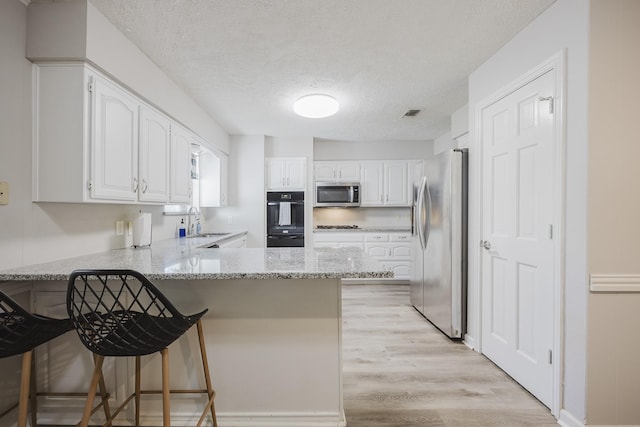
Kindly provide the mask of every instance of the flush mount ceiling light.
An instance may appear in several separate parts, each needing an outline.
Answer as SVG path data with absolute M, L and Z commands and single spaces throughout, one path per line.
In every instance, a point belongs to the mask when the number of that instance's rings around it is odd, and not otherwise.
M 312 95 L 307 95 L 300 98 L 295 102 L 293 108 L 295 113 L 303 117 L 312 118 L 321 118 L 328 117 L 335 114 L 339 109 L 339 105 L 336 99 L 328 95 L 322 94 L 310 94 Z

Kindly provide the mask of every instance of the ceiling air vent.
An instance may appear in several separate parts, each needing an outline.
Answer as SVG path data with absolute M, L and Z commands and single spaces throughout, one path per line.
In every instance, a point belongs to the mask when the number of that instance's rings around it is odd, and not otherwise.
M 410 109 L 402 116 L 405 117 L 414 117 L 418 114 L 419 114 L 421 110 L 415 109 Z

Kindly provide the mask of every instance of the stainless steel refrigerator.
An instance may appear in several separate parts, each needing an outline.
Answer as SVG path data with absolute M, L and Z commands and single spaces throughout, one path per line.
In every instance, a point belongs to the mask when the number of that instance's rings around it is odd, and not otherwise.
M 410 282 L 411 304 L 433 324 L 450 338 L 463 338 L 466 328 L 467 251 L 468 153 L 466 149 L 453 149 L 440 154 L 424 164 L 423 176 L 416 178 L 414 184 L 413 222 L 412 241 L 412 256 L 413 266 Z

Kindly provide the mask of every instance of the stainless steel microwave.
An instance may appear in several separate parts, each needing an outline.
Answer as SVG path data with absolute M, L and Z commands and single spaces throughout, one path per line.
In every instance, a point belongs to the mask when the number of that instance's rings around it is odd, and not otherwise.
M 315 207 L 356 207 L 360 206 L 360 183 L 315 182 Z

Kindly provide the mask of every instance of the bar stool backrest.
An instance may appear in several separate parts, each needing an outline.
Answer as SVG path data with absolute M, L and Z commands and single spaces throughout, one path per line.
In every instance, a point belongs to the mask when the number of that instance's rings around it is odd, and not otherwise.
M 24 353 L 68 331 L 73 327 L 69 319 L 54 319 L 33 314 L 24 309 L 10 297 L 4 293 L 0 291 L 0 358 L 12 356 Z
M 67 293 L 67 309 L 82 342 L 88 349 L 97 354 L 105 356 L 132 356 L 150 354 L 161 350 L 183 334 L 197 320 L 183 315 L 170 302 L 145 276 L 135 270 L 76 270 L 70 274 Z

